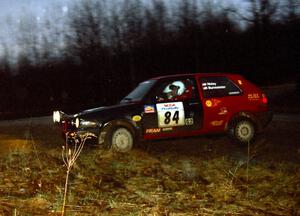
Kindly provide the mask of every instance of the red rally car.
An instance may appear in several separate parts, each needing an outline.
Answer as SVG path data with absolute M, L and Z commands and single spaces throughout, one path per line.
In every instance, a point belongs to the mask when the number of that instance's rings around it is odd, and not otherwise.
M 226 133 L 238 143 L 245 144 L 253 142 L 257 133 L 261 131 L 272 120 L 272 114 L 268 107 L 268 101 L 266 95 L 256 86 L 239 75 L 235 74 L 211 73 L 197 73 L 195 74 L 187 74 L 173 75 L 153 78 L 141 83 L 130 93 L 116 105 L 105 107 L 100 107 L 88 110 L 72 115 L 67 115 L 60 111 L 53 111 L 53 121 L 62 125 L 63 133 L 73 132 L 77 134 L 91 133 L 97 137 L 98 144 L 106 147 L 110 147 L 117 151 L 124 152 L 129 151 L 137 141 L 176 137 L 185 137 L 215 133 Z

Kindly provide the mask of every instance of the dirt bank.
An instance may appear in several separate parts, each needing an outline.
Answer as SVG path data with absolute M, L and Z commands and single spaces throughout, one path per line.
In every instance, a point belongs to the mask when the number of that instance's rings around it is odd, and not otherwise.
M 299 215 L 300 193 L 300 154 L 299 147 L 300 131 L 299 122 L 273 121 L 265 132 L 249 150 L 236 146 L 225 137 L 206 138 L 207 137 L 149 142 L 127 154 L 118 154 L 103 150 L 96 147 L 86 146 L 80 156 L 71 172 L 70 176 L 66 210 L 68 215 Z M 61 147 L 63 143 L 58 130 L 54 127 L 46 124 L 23 124 L 6 126 L 0 124 L 0 143 L 2 149 L 10 146 L 9 150 L 2 151 L 0 158 L 0 215 L 60 215 L 66 171 L 61 158 Z

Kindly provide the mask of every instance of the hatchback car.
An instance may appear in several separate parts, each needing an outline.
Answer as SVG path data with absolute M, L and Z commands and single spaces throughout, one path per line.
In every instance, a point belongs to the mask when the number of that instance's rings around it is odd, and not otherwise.
M 188 74 L 172 75 L 153 78 L 141 83 L 131 92 L 116 105 L 91 109 L 72 115 L 67 115 L 60 111 L 53 111 L 53 120 L 62 126 L 64 134 L 71 132 L 77 134 L 91 133 L 97 137 L 97 143 L 106 147 L 110 147 L 117 151 L 124 152 L 129 151 L 138 141 L 160 139 L 164 138 L 185 137 L 217 133 L 226 133 L 238 143 L 243 144 L 251 143 L 259 132 L 270 122 L 272 115 L 268 107 L 268 101 L 266 95 L 256 86 L 241 76 L 236 74 L 212 73 L 197 73 L 195 74 Z

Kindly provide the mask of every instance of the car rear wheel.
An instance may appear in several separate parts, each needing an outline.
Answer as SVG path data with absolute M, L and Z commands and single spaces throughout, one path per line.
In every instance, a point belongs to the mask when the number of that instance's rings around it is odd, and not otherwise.
M 240 120 L 235 123 L 233 129 L 233 134 L 232 134 L 234 138 L 238 143 L 243 145 L 248 144 L 253 142 L 256 134 L 256 131 L 254 123 L 251 120 L 245 119 L 241 120 Z
M 130 130 L 124 127 L 121 127 L 114 129 L 111 134 L 110 139 L 111 148 L 115 151 L 120 152 L 126 152 L 130 151 L 133 147 L 134 139 L 133 135 Z

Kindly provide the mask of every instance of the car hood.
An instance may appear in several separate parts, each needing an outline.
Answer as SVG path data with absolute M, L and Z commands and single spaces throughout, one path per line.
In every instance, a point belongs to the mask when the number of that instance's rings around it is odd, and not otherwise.
M 111 108 L 116 107 L 114 106 L 101 106 L 103 107 L 98 107 L 90 109 L 85 110 L 78 113 L 74 115 L 74 117 L 81 116 L 86 114 L 98 112 Z
M 89 118 L 95 118 L 104 117 L 105 119 L 110 117 L 111 116 L 125 115 L 137 110 L 139 106 L 140 103 L 132 102 L 128 103 L 121 103 L 111 106 L 106 106 L 94 108 L 86 110 L 83 111 L 74 115 L 74 117 Z

